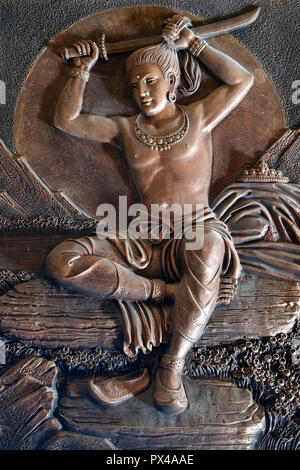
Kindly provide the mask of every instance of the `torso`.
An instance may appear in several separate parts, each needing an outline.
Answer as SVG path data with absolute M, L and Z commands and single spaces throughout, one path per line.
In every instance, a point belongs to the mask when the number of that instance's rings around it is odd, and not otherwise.
M 175 203 L 182 205 L 190 203 L 195 211 L 196 204 L 208 205 L 208 196 L 212 171 L 212 144 L 211 133 L 204 130 L 200 106 L 193 106 L 183 107 L 189 116 L 189 128 L 183 140 L 172 147 L 168 150 L 160 151 L 153 150 L 145 144 L 137 139 L 134 128 L 136 116 L 128 118 L 119 118 L 123 138 L 125 154 L 130 172 L 135 184 L 142 203 L 150 209 L 151 204 L 164 204 L 170 206 Z

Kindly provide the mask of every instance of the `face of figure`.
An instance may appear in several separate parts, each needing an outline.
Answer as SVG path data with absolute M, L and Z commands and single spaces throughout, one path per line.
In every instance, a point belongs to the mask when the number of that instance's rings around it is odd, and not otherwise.
M 169 81 L 164 75 L 161 69 L 158 65 L 151 63 L 143 63 L 145 64 L 137 65 L 130 70 L 128 75 L 130 88 L 131 88 L 135 101 L 143 113 L 148 116 L 153 116 L 159 113 L 170 103 L 167 97 L 169 91 L 174 91 L 174 86 L 175 78 L 171 76 Z

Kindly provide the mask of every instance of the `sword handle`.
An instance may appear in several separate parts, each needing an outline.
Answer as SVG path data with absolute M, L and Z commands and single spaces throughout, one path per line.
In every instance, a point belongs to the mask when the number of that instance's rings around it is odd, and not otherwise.
M 59 55 L 66 61 L 70 60 L 71 59 L 79 57 L 86 56 L 87 55 L 80 52 L 76 49 L 74 45 L 71 46 L 63 48 L 59 51 Z M 104 60 L 107 61 L 108 59 L 107 52 L 105 44 L 105 34 L 103 34 L 95 41 L 99 49 L 99 57 Z

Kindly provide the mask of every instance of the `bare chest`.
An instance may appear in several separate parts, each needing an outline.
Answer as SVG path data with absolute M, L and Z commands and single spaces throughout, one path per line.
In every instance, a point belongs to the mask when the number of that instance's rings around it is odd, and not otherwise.
M 210 164 L 212 154 L 211 137 L 192 128 L 191 128 L 180 141 L 163 150 L 154 148 L 150 139 L 149 144 L 143 142 L 138 139 L 134 132 L 127 133 L 125 140 L 125 154 L 128 165 L 132 173 L 136 176 L 152 177 L 154 173 L 180 173 L 183 179 L 186 173 L 189 175 L 195 170 L 199 171 L 201 166 L 205 174 L 205 167 Z

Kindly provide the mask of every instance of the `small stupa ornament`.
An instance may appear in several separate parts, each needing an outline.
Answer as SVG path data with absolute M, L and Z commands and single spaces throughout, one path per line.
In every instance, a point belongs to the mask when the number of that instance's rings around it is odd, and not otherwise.
M 271 168 L 268 167 L 270 166 L 266 163 L 263 157 L 255 166 L 249 169 L 244 169 L 240 176 L 238 177 L 238 181 L 245 182 L 259 182 L 282 183 L 288 183 L 290 178 L 283 176 L 282 171 Z

